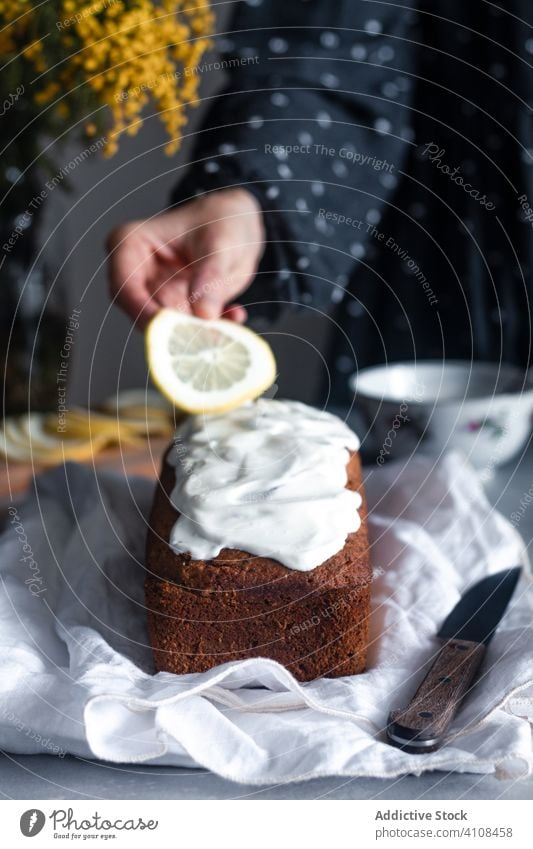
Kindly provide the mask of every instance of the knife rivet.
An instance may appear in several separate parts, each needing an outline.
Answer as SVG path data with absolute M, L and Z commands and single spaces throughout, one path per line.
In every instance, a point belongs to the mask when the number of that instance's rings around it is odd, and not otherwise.
M 429 711 L 420 711 L 418 714 L 419 717 L 424 718 L 431 718 L 433 715 L 433 713 Z

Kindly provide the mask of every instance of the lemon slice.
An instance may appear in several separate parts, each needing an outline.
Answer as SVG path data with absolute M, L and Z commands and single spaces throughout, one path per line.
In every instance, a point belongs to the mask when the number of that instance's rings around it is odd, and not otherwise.
M 257 397 L 274 382 L 276 371 L 276 363 L 269 345 L 254 332 L 234 322 L 224 319 L 207 321 L 170 309 L 163 309 L 151 320 L 146 332 L 146 355 L 152 379 L 164 396 L 179 408 L 193 414 L 223 412 L 237 407 L 245 401 Z
M 0 432 L 0 453 L 10 460 L 24 462 L 34 462 L 45 465 L 54 465 L 65 460 L 83 461 L 88 460 L 108 443 L 106 436 L 100 436 L 90 439 L 65 439 L 59 435 L 53 436 L 44 429 L 43 425 L 45 418 L 42 414 L 33 413 L 19 417 L 11 417 L 6 419 Z

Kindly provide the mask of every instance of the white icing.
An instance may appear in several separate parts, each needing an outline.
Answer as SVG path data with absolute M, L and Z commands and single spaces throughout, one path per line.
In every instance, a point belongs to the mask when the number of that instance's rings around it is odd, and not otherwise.
M 187 419 L 177 433 L 167 461 L 175 467 L 176 479 L 170 500 L 180 515 L 171 532 L 169 543 L 174 552 L 189 552 L 193 558 L 207 560 L 216 556 L 222 548 L 232 548 L 275 559 L 293 570 L 309 571 L 342 549 L 348 534 L 360 528 L 360 495 L 345 488 L 349 453 L 359 448 L 358 437 L 337 417 L 297 402 L 259 399 L 228 413 Z

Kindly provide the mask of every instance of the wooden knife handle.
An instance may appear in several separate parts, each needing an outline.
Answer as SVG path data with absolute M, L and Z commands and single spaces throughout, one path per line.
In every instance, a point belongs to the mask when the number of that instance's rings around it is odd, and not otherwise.
M 482 643 L 454 639 L 446 642 L 439 652 L 433 664 L 406 709 L 391 712 L 387 729 L 387 735 L 390 742 L 411 753 L 424 753 L 436 750 L 442 743 L 445 732 L 456 713 L 463 698 L 471 686 L 484 656 L 486 648 Z

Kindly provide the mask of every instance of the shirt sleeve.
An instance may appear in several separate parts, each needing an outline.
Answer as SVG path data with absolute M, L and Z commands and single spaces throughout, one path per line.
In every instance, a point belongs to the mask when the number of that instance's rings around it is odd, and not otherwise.
M 410 101 L 413 48 L 408 39 L 416 17 L 408 2 L 399 7 L 354 0 L 248 0 L 239 4 L 227 32 L 220 39 L 220 67 L 230 75 L 227 87 L 214 96 L 205 123 L 199 132 L 189 167 L 172 195 L 173 204 L 182 204 L 199 195 L 229 187 L 243 187 L 253 193 L 263 209 L 267 243 L 258 273 L 242 301 L 255 312 L 274 319 L 283 305 L 311 303 L 320 310 L 337 301 L 358 263 L 363 262 L 370 228 L 379 222 L 411 145 Z

